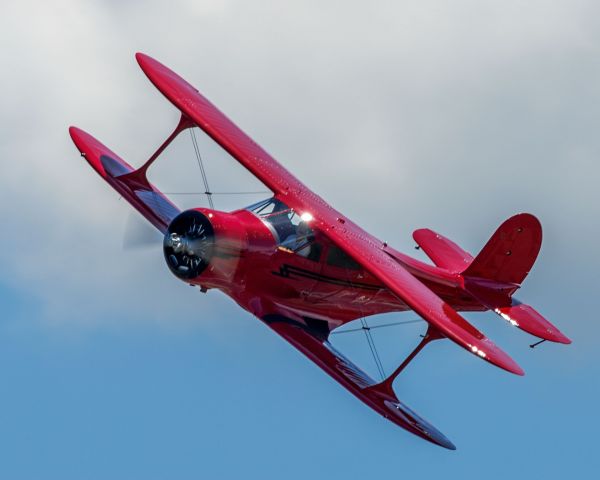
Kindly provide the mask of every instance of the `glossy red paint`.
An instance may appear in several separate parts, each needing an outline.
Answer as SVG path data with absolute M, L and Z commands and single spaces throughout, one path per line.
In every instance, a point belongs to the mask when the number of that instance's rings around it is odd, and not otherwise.
M 426 264 L 401 253 L 367 233 L 305 186 L 244 133 L 186 81 L 157 61 L 143 54 L 136 54 L 138 64 L 158 90 L 181 111 L 181 121 L 170 136 L 144 166 L 136 170 L 91 136 L 72 126 L 69 132 L 78 149 L 99 175 L 165 235 L 165 258 L 172 272 L 186 282 L 206 289 L 219 289 L 235 300 L 240 306 L 258 317 L 365 403 L 391 421 L 417 435 L 439 445 L 454 449 L 453 444 L 434 427 L 399 401 L 392 388 L 393 379 L 430 340 L 448 338 L 477 356 L 510 372 L 522 375 L 523 371 L 511 358 L 462 317 L 457 311 L 484 311 L 490 309 L 532 334 L 555 342 L 568 343 L 568 339 L 531 307 L 517 303 L 512 297 L 534 262 L 541 243 L 541 229 L 536 218 L 526 214 L 517 215 L 503 224 L 477 257 L 473 257 L 449 240 L 430 230 L 415 231 L 415 238 L 436 265 Z M 201 208 L 183 213 L 146 179 L 146 169 L 181 131 L 197 125 L 274 192 L 273 200 L 229 213 Z M 332 330 L 352 320 L 380 313 L 413 310 L 429 323 L 428 334 L 409 358 L 385 381 L 377 383 L 331 345 L 327 339 Z

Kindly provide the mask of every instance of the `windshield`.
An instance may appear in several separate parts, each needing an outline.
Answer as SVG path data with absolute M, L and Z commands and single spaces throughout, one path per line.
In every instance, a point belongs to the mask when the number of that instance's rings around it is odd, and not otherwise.
M 276 237 L 278 244 L 289 249 L 294 251 L 301 250 L 313 240 L 313 232 L 308 223 L 309 219 L 303 220 L 301 216 L 281 201 L 274 198 L 270 198 L 247 207 L 247 210 L 251 211 L 258 216 L 269 226 Z

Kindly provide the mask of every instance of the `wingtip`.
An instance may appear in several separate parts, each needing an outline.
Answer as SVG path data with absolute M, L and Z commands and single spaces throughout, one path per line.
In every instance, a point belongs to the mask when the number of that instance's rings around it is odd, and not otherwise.
M 557 329 L 556 330 L 551 336 L 553 338 L 549 338 L 549 340 L 554 341 L 554 342 L 567 345 L 572 343 L 572 340 L 565 335 Z
M 439 446 L 448 450 L 454 451 L 458 448 L 446 437 L 444 435 L 442 439 L 436 439 L 435 444 Z
M 79 128 L 74 126 L 70 126 L 68 130 L 71 138 L 76 147 L 82 152 L 89 150 L 93 145 L 99 144 L 99 142 L 87 132 Z
M 83 130 L 75 126 L 71 126 L 68 128 L 69 134 L 72 140 L 77 147 L 77 148 L 81 150 L 81 142 L 82 138 L 87 134 Z
M 150 58 L 149 56 L 141 52 L 136 52 L 135 55 L 136 60 L 138 63 L 142 63 L 146 61 Z
M 80 131 L 80 129 L 78 127 L 74 126 L 69 126 L 68 130 L 71 137 L 76 136 Z
M 457 450 L 457 448 L 449 439 L 444 436 L 441 438 L 435 438 L 437 439 L 428 438 L 427 440 L 431 441 L 431 443 L 448 450 L 453 451 Z
M 445 437 L 443 439 L 439 439 L 433 440 L 434 439 L 429 439 L 433 444 L 448 450 L 452 451 L 456 451 L 457 447 L 449 440 Z
M 505 358 L 501 359 L 502 360 L 496 359 L 489 359 L 488 361 L 498 367 L 510 373 L 512 373 L 518 376 L 524 376 L 525 372 L 512 358 L 505 354 Z
M 471 346 L 470 351 L 474 354 L 482 358 L 488 362 L 502 369 L 519 376 L 524 376 L 525 374 L 524 370 L 520 367 L 516 361 L 489 339 L 485 339 L 485 342 L 480 350 L 476 346 Z
M 137 62 L 140 67 L 146 74 L 153 69 L 157 69 L 161 67 L 164 68 L 162 64 L 152 57 L 148 55 L 141 52 L 136 52 L 135 57 Z
M 503 362 L 496 363 L 497 366 L 499 366 L 509 372 L 514 374 L 518 376 L 524 376 L 525 372 L 522 367 L 521 367 L 510 357 L 507 355 Z
M 390 393 L 385 393 L 381 397 L 381 392 L 376 389 L 370 392 L 378 392 L 375 396 L 378 404 L 374 407 L 387 419 L 414 434 L 434 444 L 449 450 L 456 450 L 456 446 L 440 431 L 398 399 L 393 391 Z M 381 400 L 383 400 L 383 405 L 387 411 L 383 412 L 377 408 L 382 406 Z

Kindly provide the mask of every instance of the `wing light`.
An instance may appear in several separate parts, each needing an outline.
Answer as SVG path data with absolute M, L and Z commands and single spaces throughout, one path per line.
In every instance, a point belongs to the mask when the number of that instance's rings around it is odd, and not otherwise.
M 484 351 L 478 348 L 477 346 L 473 345 L 470 347 L 472 352 L 476 354 L 482 358 L 485 358 L 487 355 Z
M 519 327 L 519 326 L 518 322 L 505 313 L 503 313 L 500 309 L 496 308 L 494 311 L 502 318 L 514 326 Z

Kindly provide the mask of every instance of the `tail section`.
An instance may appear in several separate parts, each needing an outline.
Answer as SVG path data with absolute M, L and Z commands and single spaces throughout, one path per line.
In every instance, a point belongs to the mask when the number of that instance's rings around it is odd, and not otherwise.
M 554 342 L 569 344 L 570 340 L 531 306 L 523 304 L 511 296 L 521 285 L 533 266 L 540 250 L 542 239 L 542 228 L 537 218 L 530 214 L 522 213 L 509 218 L 495 232 L 478 255 L 474 258 L 453 242 L 439 234 L 428 229 L 421 229 L 414 232 L 412 237 L 437 266 L 461 275 L 464 289 L 480 303 L 513 325 L 537 337 Z
M 548 321 L 538 312 L 531 306 L 524 304 L 513 298 L 511 305 L 494 309 L 495 313 L 519 328 L 537 337 L 554 342 L 566 344 L 570 344 L 571 340 L 567 337 L 555 326 Z
M 522 303 L 512 297 L 532 268 L 541 248 L 542 230 L 540 222 L 533 215 L 522 213 L 514 216 L 505 221 L 496 231 L 484 247 L 462 274 L 464 282 L 464 288 L 485 306 L 513 325 L 534 336 L 557 343 L 569 344 L 571 341 L 532 307 Z
M 413 238 L 419 246 L 433 262 L 437 266 L 458 273 L 462 272 L 473 261 L 473 257 L 462 249 L 452 241 L 437 233 L 429 229 L 418 229 L 413 234 Z

